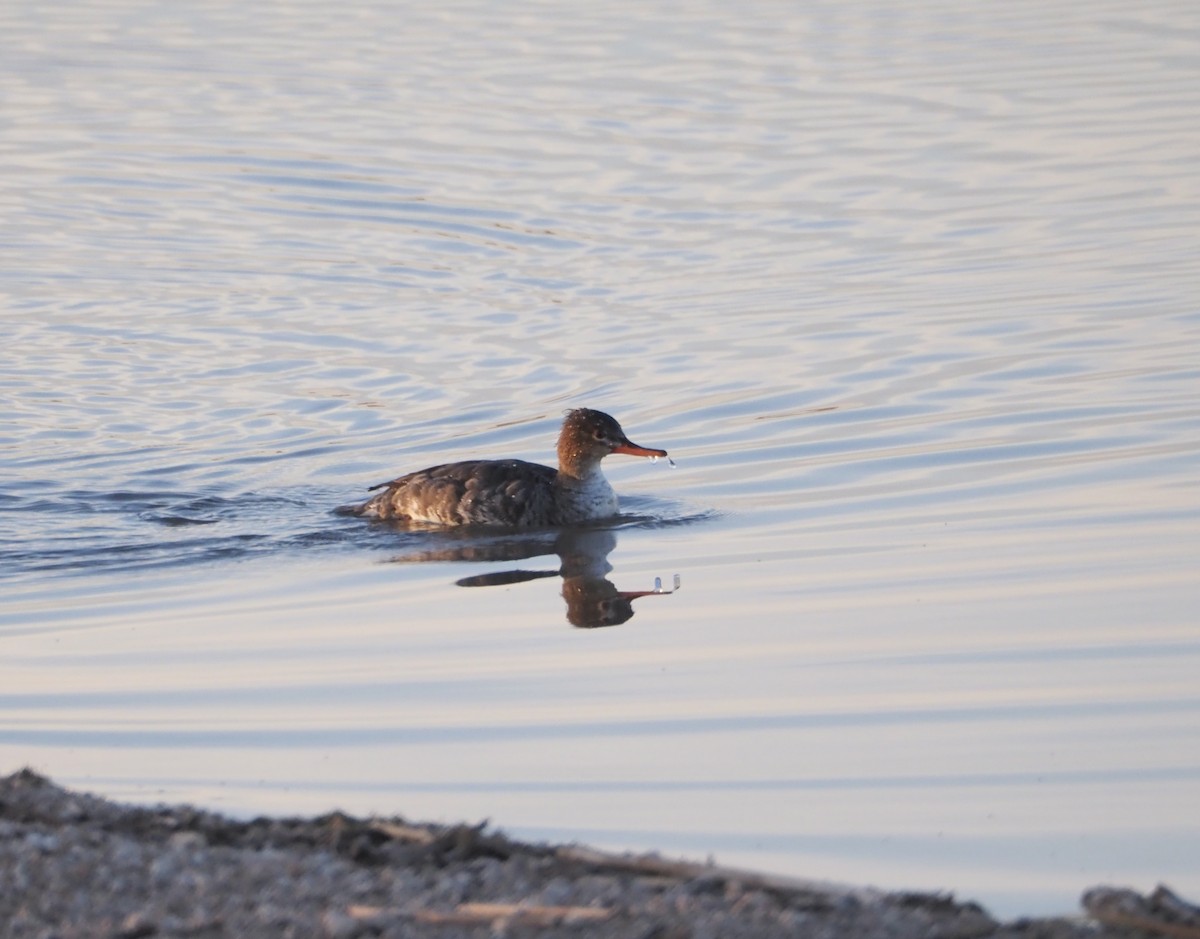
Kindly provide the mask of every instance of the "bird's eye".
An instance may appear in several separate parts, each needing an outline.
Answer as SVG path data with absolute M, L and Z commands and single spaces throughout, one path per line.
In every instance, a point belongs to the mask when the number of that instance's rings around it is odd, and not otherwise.
M 593 438 L 599 441 L 606 439 L 606 434 L 601 430 L 597 429 L 593 431 Z

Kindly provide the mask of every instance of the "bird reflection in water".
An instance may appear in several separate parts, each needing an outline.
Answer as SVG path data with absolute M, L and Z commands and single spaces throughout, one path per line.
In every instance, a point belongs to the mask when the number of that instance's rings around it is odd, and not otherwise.
M 393 557 L 394 562 L 455 561 L 516 561 L 556 554 L 561 563 L 557 570 L 505 570 L 469 576 L 455 581 L 461 587 L 503 586 L 558 576 L 563 580 L 562 594 L 567 607 L 567 621 L 575 627 L 594 628 L 618 625 L 626 622 L 634 615 L 633 600 L 646 596 L 671 594 L 679 588 L 679 577 L 675 574 L 673 588 L 665 591 L 656 577 L 654 590 L 621 591 L 606 577 L 613 569 L 607 558 L 617 543 L 615 532 L 598 529 L 567 529 L 559 531 L 484 537 L 457 544 L 449 544 Z

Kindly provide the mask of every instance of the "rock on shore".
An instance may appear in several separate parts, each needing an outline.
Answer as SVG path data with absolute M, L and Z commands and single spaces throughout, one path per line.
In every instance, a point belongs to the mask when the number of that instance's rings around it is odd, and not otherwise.
M 890 894 L 648 856 L 614 855 L 579 847 L 522 844 L 481 826 L 419 826 L 400 819 L 359 819 L 341 815 L 237 821 L 189 807 L 133 807 L 66 790 L 25 769 L 0 780 L 0 934 L 10 939 L 283 937 L 530 937 L 587 936 L 629 939 L 737 939 L 741 937 L 873 937 L 939 939 L 1031 937 L 1061 939 L 1119 935 L 1093 920 L 1030 920 L 999 924 L 977 905 L 938 895 Z

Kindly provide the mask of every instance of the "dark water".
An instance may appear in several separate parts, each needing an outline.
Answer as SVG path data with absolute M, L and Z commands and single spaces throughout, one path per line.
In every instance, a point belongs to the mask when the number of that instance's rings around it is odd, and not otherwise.
M 83 3 L 6 7 L 0 313 L 0 770 L 31 764 L 65 782 L 136 800 L 186 799 L 235 812 L 344 810 L 492 820 L 522 835 L 664 850 L 885 887 L 952 889 L 1006 914 L 1070 910 L 1083 887 L 1106 880 L 1200 892 L 1199 699 L 1200 234 L 1200 19 L 1191 5 L 1021 4 L 994 9 L 875 5 L 565 9 L 454 4 L 428 12 L 361 3 L 343 11 L 210 4 L 198 9 Z M 564 407 L 608 409 L 638 442 L 671 450 L 679 468 L 616 457 L 607 462 L 625 514 L 612 524 L 568 535 L 404 532 L 338 514 L 371 484 L 435 462 L 483 455 L 549 460 Z

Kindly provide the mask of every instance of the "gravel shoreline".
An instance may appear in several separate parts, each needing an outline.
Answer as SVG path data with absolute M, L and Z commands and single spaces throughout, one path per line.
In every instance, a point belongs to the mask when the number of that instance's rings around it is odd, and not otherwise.
M 1170 919 L 1169 935 L 1186 935 L 1190 907 L 1167 891 L 1147 897 L 1099 888 L 1084 895 L 1089 916 L 998 922 L 977 905 L 942 895 L 894 894 L 641 855 L 614 855 L 585 848 L 521 843 L 479 826 L 418 825 L 399 819 L 360 819 L 336 813 L 315 818 L 261 818 L 241 822 L 187 806 L 131 807 L 59 787 L 28 769 L 0 779 L 0 933 L 8 939 L 286 937 L 332 939 L 363 937 L 610 937 L 624 939 L 737 939 L 741 937 L 869 937 L 951 939 L 1068 939 L 1130 935 L 1123 928 Z M 1169 912 L 1147 913 L 1156 898 Z

